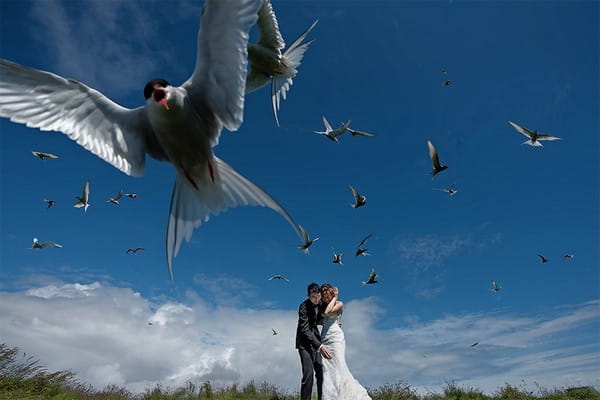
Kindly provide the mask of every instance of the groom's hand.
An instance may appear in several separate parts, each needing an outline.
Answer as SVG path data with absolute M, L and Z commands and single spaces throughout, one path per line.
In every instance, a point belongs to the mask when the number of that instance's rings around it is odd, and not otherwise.
M 322 345 L 320 348 L 320 350 L 324 358 L 330 359 L 332 358 L 332 354 L 330 350 L 326 345 Z

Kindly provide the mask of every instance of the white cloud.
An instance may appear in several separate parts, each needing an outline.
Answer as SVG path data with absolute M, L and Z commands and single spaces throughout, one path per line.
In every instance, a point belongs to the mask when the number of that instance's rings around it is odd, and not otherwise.
M 96 282 L 91 284 L 53 284 L 18 292 L 0 292 L 0 340 L 40 358 L 49 370 L 71 369 L 83 380 L 100 387 L 110 383 L 124 386 L 133 391 L 142 391 L 157 384 L 170 387 L 209 379 L 216 384 L 264 380 L 294 392 L 299 388 L 300 364 L 294 345 L 297 311 L 249 308 L 208 303 L 193 293 L 187 293 L 185 303 L 164 300 L 153 302 L 131 289 L 110 286 Z M 362 384 L 373 387 L 402 379 L 423 391 L 440 389 L 448 378 L 490 392 L 507 382 L 519 384 L 522 379 L 551 387 L 590 384 L 600 386 L 596 367 L 600 359 L 600 349 L 596 337 L 581 343 L 586 334 L 598 328 L 600 300 L 552 311 L 544 317 L 499 313 L 451 315 L 433 321 L 422 321 L 412 315 L 399 327 L 382 329 L 377 326 L 388 315 L 376 298 L 371 297 L 347 302 L 342 323 L 347 341 L 347 358 L 351 370 Z M 271 328 L 275 328 L 279 335 L 271 335 Z M 479 346 L 469 347 L 476 340 Z

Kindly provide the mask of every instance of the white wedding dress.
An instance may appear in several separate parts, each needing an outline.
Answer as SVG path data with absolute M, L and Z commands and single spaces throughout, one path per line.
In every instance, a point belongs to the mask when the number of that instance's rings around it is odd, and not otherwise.
M 339 312 L 324 316 L 323 325 L 321 333 L 321 343 L 329 347 L 332 352 L 332 359 L 323 358 L 323 385 L 322 400 L 371 400 L 366 390 L 352 375 L 346 363 L 345 356 L 345 340 L 344 333 L 339 324 L 342 312 Z

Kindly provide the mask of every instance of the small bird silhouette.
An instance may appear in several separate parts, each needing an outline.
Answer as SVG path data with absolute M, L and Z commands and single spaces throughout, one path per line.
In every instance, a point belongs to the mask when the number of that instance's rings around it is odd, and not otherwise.
M 309 254 L 309 247 L 316 241 L 320 239 L 318 238 L 310 239 L 308 234 L 302 226 L 298 225 L 301 234 L 303 238 L 304 242 L 302 245 L 297 246 L 298 249 L 302 250 L 305 254 Z
M 448 167 L 444 165 L 444 166 L 440 164 L 439 157 L 438 153 L 431 141 L 427 141 L 429 151 L 429 155 L 432 161 L 433 167 L 433 169 L 431 173 L 432 179 L 440 172 L 448 168 Z
M 343 253 L 336 253 L 334 248 L 332 246 L 333 254 L 333 261 L 331 261 L 335 264 L 343 265 L 342 260 Z
M 272 328 L 271 328 L 273 333 L 272 334 L 272 335 L 276 335 L 279 333 L 276 331 Z
M 570 259 L 574 258 L 574 254 L 565 254 L 563 257 L 563 259 Z
M 325 127 L 325 131 L 314 131 L 314 133 L 325 136 L 330 140 L 339 144 L 339 140 L 336 138 L 346 132 L 350 123 L 350 120 L 343 122 L 340 127 L 334 130 L 331 126 L 327 120 L 325 116 L 322 116 L 322 120 Z
M 90 206 L 89 202 L 89 198 L 90 184 L 88 179 L 85 184 L 82 193 L 82 197 L 76 196 L 79 201 L 72 206 L 78 208 L 84 207 L 84 212 L 86 212 L 88 207 Z
M 451 80 L 447 80 L 444 82 L 444 86 L 449 86 L 451 84 Z
M 349 186 L 349 187 L 353 195 L 355 203 L 350 205 L 352 206 L 350 207 L 357 208 L 358 208 L 365 205 L 366 203 L 366 196 L 362 195 L 354 188 L 350 185 Z
M 367 281 L 362 282 L 363 285 L 372 284 L 378 283 L 378 281 L 374 279 L 376 279 L 377 275 L 374 267 L 373 267 L 367 280 Z
M 31 248 L 31 249 L 36 250 L 42 249 L 47 247 L 56 248 L 62 248 L 62 245 L 52 242 L 48 242 L 40 243 L 37 238 L 33 238 L 33 242 Z
M 540 258 L 542 263 L 544 263 L 548 262 L 548 259 L 543 256 L 544 255 L 539 254 L 538 255 Z
M 520 133 L 527 137 L 529 139 L 521 144 L 527 144 L 531 146 L 538 147 L 543 147 L 543 145 L 539 142 L 544 140 L 549 141 L 562 140 L 561 138 L 553 136 L 546 134 L 538 133 L 538 130 L 532 131 L 511 121 L 508 121 L 511 126 Z
M 144 250 L 144 248 L 142 247 L 137 247 L 135 248 L 128 248 L 126 252 L 126 254 L 137 254 L 138 251 Z
M 267 279 L 269 280 L 275 280 L 275 279 L 279 280 L 283 280 L 287 282 L 290 280 L 281 275 L 274 275 Z
M 137 194 L 133 193 L 125 193 L 124 196 L 135 199 L 137 198 Z
M 434 190 L 442 191 L 450 194 L 450 196 L 452 196 L 456 194 L 458 190 L 456 189 L 455 188 L 455 184 L 453 183 L 450 187 L 445 189 L 443 188 L 435 188 Z
M 60 157 L 54 154 L 35 151 L 34 151 L 31 153 L 42 160 L 47 159 L 45 158 L 56 159 Z
M 471 343 L 470 347 L 474 347 L 478 345 L 479 343 L 480 342 L 476 342 L 472 344 Z
M 110 198 L 106 201 L 112 203 L 116 205 L 120 205 L 120 203 L 119 202 L 123 195 L 123 193 L 122 189 L 121 189 L 116 197 L 112 198 Z
M 492 281 L 492 288 L 491 290 L 496 293 L 499 291 L 500 291 L 501 287 L 497 285 L 496 281 Z
M 53 206 L 53 204 L 54 206 L 56 202 L 55 200 L 47 199 L 42 200 L 48 204 L 47 208 L 49 208 Z
M 355 253 L 355 256 L 361 256 L 371 255 L 366 252 L 368 250 L 365 248 L 363 248 L 363 246 L 373 235 L 374 234 L 370 234 L 363 238 L 357 247 L 357 249 Z

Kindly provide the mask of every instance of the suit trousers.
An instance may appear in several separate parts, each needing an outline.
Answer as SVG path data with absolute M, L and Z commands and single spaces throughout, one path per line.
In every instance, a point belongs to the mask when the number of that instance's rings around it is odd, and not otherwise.
M 322 365 L 317 358 L 317 355 L 304 349 L 298 349 L 301 361 L 302 371 L 302 376 L 300 396 L 300 400 L 310 400 L 312 393 L 314 375 L 316 375 L 317 385 L 317 391 L 318 399 L 320 400 L 322 396 L 323 376 L 323 372 Z

